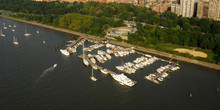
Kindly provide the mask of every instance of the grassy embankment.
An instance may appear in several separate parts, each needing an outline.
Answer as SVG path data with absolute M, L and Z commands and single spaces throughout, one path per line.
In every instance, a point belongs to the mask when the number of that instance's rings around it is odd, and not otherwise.
M 166 52 L 179 55 L 186 57 L 195 59 L 204 61 L 212 63 L 217 63 L 217 59 L 218 60 L 220 56 L 219 56 L 210 50 L 198 49 L 199 48 L 194 49 L 193 47 L 189 47 L 176 45 L 170 44 L 159 44 L 154 46 L 150 46 L 148 47 L 156 50 L 157 50 Z M 189 54 L 185 53 L 180 53 L 176 51 L 172 51 L 177 48 L 182 48 L 192 50 L 203 52 L 207 54 L 207 58 L 195 57 Z

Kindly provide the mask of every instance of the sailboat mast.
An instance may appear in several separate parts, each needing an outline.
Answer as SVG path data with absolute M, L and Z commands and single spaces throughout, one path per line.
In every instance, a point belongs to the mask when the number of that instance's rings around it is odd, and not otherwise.
M 83 44 L 83 50 L 82 48 L 83 52 L 83 60 L 85 58 L 84 51 L 84 42 Z
M 92 78 L 93 76 L 93 67 L 92 69 Z

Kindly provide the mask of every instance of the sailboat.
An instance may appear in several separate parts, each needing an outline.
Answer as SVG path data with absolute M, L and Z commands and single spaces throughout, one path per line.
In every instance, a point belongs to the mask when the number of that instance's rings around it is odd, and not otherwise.
M 39 34 L 39 30 L 37 30 L 36 33 Z
M 24 36 L 30 36 L 31 34 L 26 32 L 28 31 L 25 29 L 25 33 Z
M 13 37 L 13 44 L 18 45 L 20 43 L 17 41 L 17 37 L 16 39 L 14 35 Z
M 1 37 L 5 37 L 5 36 L 2 32 L 2 28 L 0 32 Z
M 94 75 L 93 70 L 92 68 L 92 76 L 90 77 L 92 81 L 96 81 L 98 80 L 94 77 L 93 73 Z
M 6 28 L 5 23 L 3 23 L 4 27 L 3 25 L 3 29 L 7 29 L 7 26 Z
M 83 63 L 87 66 L 89 66 L 89 62 L 85 59 L 84 46 L 84 42 L 83 44 Z
M 13 27 L 16 27 L 15 22 Z

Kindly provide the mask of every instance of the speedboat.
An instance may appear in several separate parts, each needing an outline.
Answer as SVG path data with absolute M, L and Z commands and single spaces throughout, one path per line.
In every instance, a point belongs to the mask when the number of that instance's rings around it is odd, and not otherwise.
M 57 67 L 57 64 L 54 64 L 53 66 L 54 68 Z

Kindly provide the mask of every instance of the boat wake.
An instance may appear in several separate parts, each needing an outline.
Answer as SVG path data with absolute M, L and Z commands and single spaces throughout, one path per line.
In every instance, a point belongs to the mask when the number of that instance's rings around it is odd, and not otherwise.
M 53 71 L 54 71 L 54 70 L 57 66 L 57 64 L 54 64 L 53 66 L 43 71 L 42 74 L 41 74 L 36 82 L 37 82 L 49 73 Z

